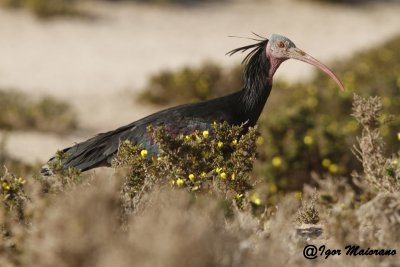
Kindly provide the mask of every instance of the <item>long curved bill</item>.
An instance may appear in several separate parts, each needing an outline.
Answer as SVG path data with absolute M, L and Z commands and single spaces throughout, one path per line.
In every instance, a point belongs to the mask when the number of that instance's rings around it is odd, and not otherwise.
M 300 49 L 296 48 L 291 48 L 289 51 L 289 58 L 299 60 L 315 66 L 330 76 L 338 85 L 343 92 L 345 90 L 343 84 L 339 78 L 337 77 L 335 73 L 326 66 L 317 60 Z

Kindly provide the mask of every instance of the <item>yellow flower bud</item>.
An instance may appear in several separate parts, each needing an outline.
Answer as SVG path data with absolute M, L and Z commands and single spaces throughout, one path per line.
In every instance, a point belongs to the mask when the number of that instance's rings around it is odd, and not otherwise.
M 272 165 L 277 168 L 281 166 L 282 164 L 282 158 L 278 156 L 276 156 L 272 158 Z
M 275 193 L 279 190 L 278 189 L 275 183 L 273 183 L 269 185 L 269 192 L 274 193 Z
M 337 173 L 339 169 L 337 164 L 331 164 L 329 167 L 329 172 L 333 173 Z
M 10 190 L 10 186 L 5 182 L 3 182 L 2 185 L 3 189 L 7 191 Z
M 222 168 L 218 167 L 216 169 L 216 173 L 220 173 L 222 170 Z
M 227 176 L 225 172 L 222 172 L 220 175 L 221 179 L 225 180 Z
M 323 159 L 322 164 L 323 167 L 328 168 L 329 168 L 330 164 L 331 166 L 331 161 L 328 159 Z
M 258 136 L 260 137 L 257 137 L 256 142 L 257 145 L 261 145 L 264 144 L 264 138 L 262 136 Z
M 302 198 L 302 192 L 301 191 L 298 191 L 294 192 L 294 197 L 299 200 L 303 199 Z
M 312 136 L 310 136 L 306 135 L 303 139 L 304 144 L 309 145 L 313 144 L 313 140 Z
M 217 148 L 222 148 L 223 146 L 223 142 L 219 141 L 217 145 L 219 147 Z
M 189 174 L 189 179 L 190 181 L 194 181 L 195 177 L 193 174 Z
M 143 151 L 142 149 L 140 153 L 142 158 L 145 158 L 147 156 L 148 152 L 148 151 L 144 149 Z
M 254 204 L 258 206 L 261 205 L 262 202 L 260 197 L 258 193 L 256 192 L 254 193 L 250 196 L 250 201 Z
M 209 135 L 209 131 L 205 130 L 205 132 L 204 130 L 202 134 L 204 138 L 207 138 Z
M 237 145 L 237 140 L 235 138 L 232 142 L 232 145 Z
M 176 181 L 177 186 L 180 187 L 184 184 L 184 181 L 182 179 L 178 178 Z
M 205 171 L 204 173 L 203 171 L 200 175 L 201 177 L 205 177 L 206 175 Z

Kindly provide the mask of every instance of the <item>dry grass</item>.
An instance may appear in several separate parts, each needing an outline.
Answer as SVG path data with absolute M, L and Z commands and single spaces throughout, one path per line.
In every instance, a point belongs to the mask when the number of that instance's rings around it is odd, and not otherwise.
M 398 262 L 398 256 L 373 257 L 369 256 L 337 256 L 325 254 L 312 261 L 303 258 L 303 248 L 308 244 L 325 245 L 327 249 L 342 249 L 349 244 L 357 244 L 363 247 L 397 249 L 400 232 L 400 194 L 394 187 L 382 192 L 373 188 L 376 180 L 390 188 L 390 176 L 373 173 L 381 176 L 373 178 L 368 168 L 364 168 L 364 173 L 358 175 L 357 185 L 348 182 L 350 178 L 320 177 L 313 175 L 318 189 L 306 185 L 302 193 L 303 202 L 289 194 L 280 198 L 273 212 L 269 213 L 267 202 L 264 211 L 256 212 L 250 204 L 240 208 L 234 205 L 227 207 L 218 195 L 211 194 L 193 194 L 188 184 L 184 189 L 164 183 L 161 176 L 149 189 L 144 191 L 140 200 L 141 208 L 128 212 L 124 206 L 124 196 L 120 193 L 126 178 L 118 171 L 111 177 L 81 177 L 69 176 L 61 173 L 49 180 L 27 179 L 26 183 L 9 173 L 1 175 L 2 181 L 8 183 L 0 188 L 2 203 L 0 210 L 0 225 L 2 232 L 0 247 L 0 261 L 3 266 L 123 266 L 253 266 L 389 266 L 395 266 Z M 380 102 L 374 99 L 363 100 L 355 97 L 355 115 L 361 110 L 373 116 L 369 121 L 379 118 L 379 112 L 373 112 Z M 362 153 L 363 167 L 376 158 L 375 153 L 381 150 L 364 147 L 369 153 Z M 378 124 L 369 124 L 371 133 Z M 373 146 L 374 142 L 366 143 L 361 146 Z M 304 225 L 304 223 L 318 223 L 318 225 Z M 363 134 L 360 140 L 369 137 Z M 214 183 L 217 188 L 222 184 Z

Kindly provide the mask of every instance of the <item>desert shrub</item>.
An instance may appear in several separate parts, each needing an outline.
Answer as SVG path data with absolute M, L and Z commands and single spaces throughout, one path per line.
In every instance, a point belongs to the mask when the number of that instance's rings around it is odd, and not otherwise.
M 82 184 L 82 180 L 69 177 L 70 170 L 61 169 L 62 153 L 54 163 L 53 170 L 60 181 L 72 179 L 57 191 L 42 190 L 45 186 L 42 179 L 24 179 L 6 172 L 1 175 L 0 204 L 0 262 L 7 266 L 138 266 L 175 266 L 308 266 L 303 256 L 303 248 L 308 244 L 342 249 L 350 243 L 373 249 L 396 248 L 400 234 L 399 227 L 400 196 L 398 191 L 378 192 L 368 176 L 377 175 L 378 181 L 393 179 L 388 173 L 383 177 L 381 172 L 370 172 L 370 165 L 377 156 L 369 153 L 362 154 L 362 172 L 357 177 L 358 190 L 345 178 L 328 174 L 324 176 L 312 175 L 318 187 L 306 185 L 297 199 L 288 194 L 276 202 L 277 208 L 268 216 L 233 204 L 229 214 L 225 205 L 221 205 L 221 198 L 229 199 L 229 193 L 243 189 L 244 195 L 243 199 L 256 205 L 262 201 L 250 194 L 245 183 L 252 185 L 254 180 L 248 176 L 255 157 L 256 130 L 251 128 L 246 134 L 241 127 L 219 124 L 211 125 L 208 133 L 198 131 L 184 136 L 172 136 L 162 128 L 150 128 L 150 133 L 158 147 L 158 155 L 127 142 L 122 142 L 114 166 L 127 166 L 127 173 L 116 171 L 112 177 L 99 177 L 100 171 L 91 184 Z M 380 264 L 391 266 L 399 260 L 395 257 L 351 257 L 343 256 L 326 259 L 318 254 L 321 259 L 308 262 L 316 266 L 352 266 L 361 262 L 363 266 L 376 266 Z M 379 98 L 365 99 L 355 98 L 353 114 L 362 113 L 361 123 L 369 125 L 368 131 L 379 133 Z M 127 213 L 126 194 L 141 195 L 138 199 L 141 208 Z M 382 155 L 387 163 L 397 156 Z M 230 174 L 234 171 L 242 175 L 224 177 L 223 173 Z M 361 133 L 360 141 L 370 136 Z M 365 197 L 366 191 L 373 193 Z M 372 145 L 379 139 L 374 138 Z
M 18 8 L 25 7 L 31 11 L 39 17 L 43 18 L 61 15 L 71 15 L 76 14 L 77 11 L 75 7 L 76 0 L 1 0 L 0 3 L 7 7 Z
M 336 4 L 363 4 L 368 3 L 373 1 L 369 0 L 307 0 L 307 1 L 323 3 Z
M 363 165 L 364 175 L 369 184 L 377 190 L 383 192 L 400 192 L 400 172 L 398 166 L 398 160 L 395 155 L 389 159 L 385 154 L 385 144 L 379 133 L 379 127 L 382 122 L 382 103 L 378 97 L 363 99 L 357 95 L 354 96 L 354 111 L 353 115 L 363 127 L 362 136 L 358 140 L 358 145 L 354 147 L 354 153 Z
M 24 162 L 9 155 L 5 147 L 7 140 L 8 133 L 4 133 L 0 135 L 0 167 L 7 166 L 12 173 L 19 176 L 24 176 L 28 174 L 30 174 L 34 172 L 37 166 L 35 166 L 32 164 L 28 164 Z
M 210 62 L 207 62 L 196 68 L 184 67 L 175 71 L 164 70 L 152 76 L 138 99 L 155 104 L 168 104 L 179 103 L 187 101 L 198 101 L 220 96 L 237 88 L 241 83 L 241 72 L 239 67 L 226 71 L 218 65 Z
M 43 97 L 36 100 L 31 99 L 26 95 L 20 92 L 8 90 L 0 90 L 0 104 L 1 108 L 0 119 L 0 129 L 11 130 L 30 130 L 47 131 L 59 133 L 64 133 L 76 129 L 77 125 L 76 115 L 68 104 L 50 97 Z
M 317 72 L 316 77 L 309 82 L 291 84 L 281 81 L 275 82 L 273 90 L 264 112 L 259 121 L 261 133 L 265 140 L 265 145 L 260 147 L 260 159 L 262 163 L 256 165 L 255 171 L 269 181 L 271 192 L 281 189 L 290 190 L 299 190 L 304 182 L 311 181 L 309 173 L 313 171 L 320 175 L 329 173 L 335 176 L 343 175 L 348 176 L 352 170 L 361 170 L 361 164 L 349 153 L 361 129 L 354 118 L 350 116 L 348 111 L 352 109 L 352 93 L 356 91 L 362 95 L 381 95 L 383 104 L 382 120 L 390 113 L 397 113 L 400 107 L 400 98 L 398 93 L 400 88 L 400 37 L 396 37 L 379 47 L 360 52 L 346 60 L 329 65 L 342 77 L 347 91 L 339 94 L 337 86 L 328 76 L 323 73 Z M 208 62 L 203 67 L 182 69 L 175 72 L 164 71 L 167 75 L 156 74 L 151 79 L 143 94 L 156 96 L 146 98 L 154 103 L 172 103 L 176 98 L 181 102 L 197 99 L 207 99 L 228 93 L 232 90 L 239 90 L 242 85 L 242 75 L 239 67 L 229 70 L 224 70 L 214 64 L 211 69 Z M 400 147 L 397 131 L 400 125 L 399 116 L 390 123 L 381 125 L 380 130 L 384 140 L 392 151 L 397 151 Z M 199 98 L 196 92 L 196 83 L 202 77 L 206 77 L 208 88 L 202 90 L 209 93 Z M 177 81 L 185 81 L 183 87 Z M 213 75 L 216 71 L 220 75 Z
M 113 162 L 114 167 L 128 166 L 130 170 L 124 188 L 124 193 L 128 198 L 128 209 L 134 209 L 142 194 L 143 190 L 148 190 L 155 184 L 169 184 L 173 187 L 184 188 L 188 191 L 198 194 L 216 194 L 229 203 L 235 202 L 239 207 L 243 208 L 247 191 L 256 183 L 248 177 L 252 169 L 256 153 L 256 145 L 257 133 L 255 128 L 250 128 L 245 132 L 243 126 L 230 126 L 226 123 L 210 125 L 211 130 L 197 131 L 187 135 L 180 134 L 176 137 L 172 135 L 164 128 L 149 128 L 150 133 L 160 152 L 156 155 L 149 155 L 154 151 L 148 151 L 141 146 L 137 146 L 127 141 L 121 143 L 118 153 Z M 261 205 L 261 199 L 252 197 L 251 201 L 256 205 Z M 132 198 L 133 203 L 129 202 Z

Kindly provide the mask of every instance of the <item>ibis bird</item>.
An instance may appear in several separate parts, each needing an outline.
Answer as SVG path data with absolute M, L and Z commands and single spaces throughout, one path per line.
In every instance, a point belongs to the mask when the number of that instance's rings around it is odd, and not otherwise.
M 64 168 L 74 167 L 79 170 L 83 171 L 102 166 L 110 166 L 113 158 L 117 153 L 120 142 L 128 140 L 135 144 L 142 145 L 151 151 L 155 151 L 146 128 L 151 124 L 155 127 L 162 126 L 169 132 L 176 134 L 188 134 L 196 130 L 210 129 L 213 122 L 226 122 L 232 125 L 244 125 L 248 127 L 255 125 L 271 92 L 274 74 L 282 62 L 291 59 L 299 60 L 315 66 L 327 74 L 344 90 L 343 85 L 339 78 L 326 66 L 300 49 L 288 38 L 274 33 L 269 39 L 265 38 L 257 39 L 255 43 L 232 50 L 227 54 L 232 55 L 236 53 L 250 51 L 245 57 L 242 63 L 244 67 L 243 76 L 243 87 L 238 91 L 228 95 L 206 101 L 181 105 L 160 111 L 112 131 L 101 133 L 89 139 L 62 150 L 67 157 L 62 163 Z M 51 173 L 47 164 L 42 170 L 43 174 Z

